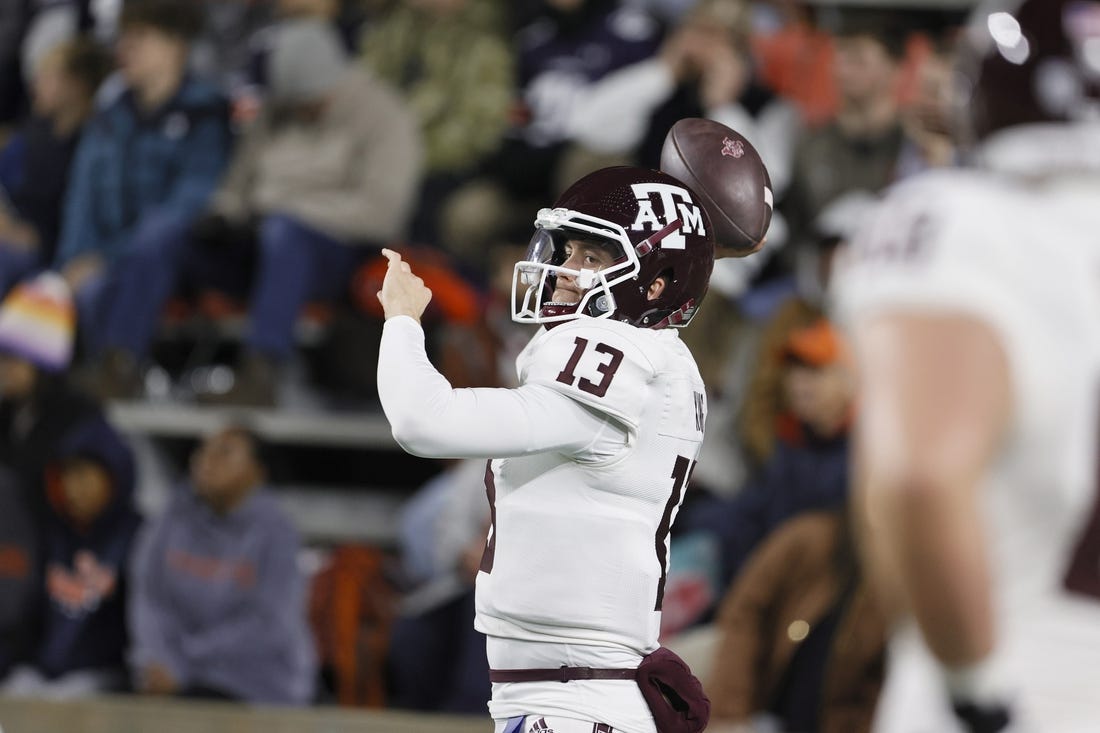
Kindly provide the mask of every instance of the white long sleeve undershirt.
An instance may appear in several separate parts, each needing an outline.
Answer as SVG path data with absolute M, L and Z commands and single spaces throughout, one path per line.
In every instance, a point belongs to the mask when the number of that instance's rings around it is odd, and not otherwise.
M 454 389 L 429 361 L 424 344 L 424 333 L 418 321 L 404 315 L 386 319 L 380 346 L 377 381 L 381 403 L 398 445 L 413 455 L 440 458 L 500 458 L 552 451 L 570 455 L 584 454 L 593 459 L 611 456 L 627 444 L 628 436 L 621 424 L 550 388 L 531 384 L 512 389 L 494 388 Z

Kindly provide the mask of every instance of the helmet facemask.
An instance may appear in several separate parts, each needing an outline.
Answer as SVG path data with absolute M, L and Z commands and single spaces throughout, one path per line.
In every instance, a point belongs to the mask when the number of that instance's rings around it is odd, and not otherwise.
M 575 319 L 581 315 L 597 318 L 609 318 L 617 311 L 613 287 L 636 276 L 640 269 L 638 255 L 622 227 L 611 222 L 566 209 L 541 209 L 536 219 L 536 229 L 523 260 L 515 264 L 512 293 L 512 317 L 515 322 L 551 324 Z M 607 254 L 611 263 L 593 268 L 570 269 L 564 266 L 569 259 L 568 249 L 571 244 L 580 247 L 595 247 Z M 552 299 L 561 275 L 568 276 L 581 292 L 578 302 L 557 302 Z

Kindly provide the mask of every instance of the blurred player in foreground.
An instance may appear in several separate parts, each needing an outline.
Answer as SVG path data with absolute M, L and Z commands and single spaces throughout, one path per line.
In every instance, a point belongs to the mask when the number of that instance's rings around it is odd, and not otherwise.
M 384 250 L 391 262 L 379 296 L 386 315 L 378 366 L 378 392 L 397 441 L 412 454 L 436 457 L 492 457 L 485 474 L 492 522 L 476 585 L 476 627 L 486 634 L 493 692 L 489 708 L 498 733 L 646 733 L 703 730 L 709 707 L 698 683 L 682 662 L 657 646 L 670 533 L 703 439 L 706 394 L 694 360 L 673 326 L 688 325 L 705 294 L 714 260 L 714 241 L 700 200 L 674 177 L 638 168 L 620 167 L 600 170 L 577 181 L 552 208 L 540 210 L 526 257 L 515 266 L 513 320 L 544 325 L 516 361 L 521 386 L 515 389 L 453 389 L 428 361 L 419 319 L 432 295 L 395 252 Z
M 875 728 L 886 733 L 1023 732 L 1081 733 L 1100 730 L 1100 604 L 1094 595 L 1100 558 L 1083 556 L 1085 521 L 1095 496 L 1100 364 L 1100 83 L 1100 3 L 1088 0 L 1020 0 L 980 5 L 966 31 L 959 74 L 974 168 L 922 175 L 898 186 L 842 258 L 834 282 L 836 305 L 852 336 L 861 380 L 855 463 L 862 519 L 868 524 L 868 554 L 909 615 L 892 639 L 887 680 Z

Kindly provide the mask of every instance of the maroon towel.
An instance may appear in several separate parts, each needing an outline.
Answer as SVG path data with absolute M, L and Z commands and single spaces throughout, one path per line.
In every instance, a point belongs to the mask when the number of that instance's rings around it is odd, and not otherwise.
M 637 682 L 654 718 L 658 733 L 699 733 L 705 729 L 709 720 L 710 702 L 703 690 L 702 685 L 684 661 L 671 650 L 661 647 L 644 658 L 637 670 Z

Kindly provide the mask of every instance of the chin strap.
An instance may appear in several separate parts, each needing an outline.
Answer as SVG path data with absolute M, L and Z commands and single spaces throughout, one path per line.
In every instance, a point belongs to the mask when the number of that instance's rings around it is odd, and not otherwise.
M 678 309 L 670 313 L 660 321 L 651 325 L 643 323 L 644 327 L 655 329 L 669 327 L 679 327 L 685 325 L 691 319 L 697 307 L 695 299 L 690 299 Z
M 654 250 L 661 240 L 678 230 L 681 226 L 681 221 L 678 217 L 665 227 L 657 232 L 651 235 L 641 242 L 635 245 L 636 254 L 640 257 Z

